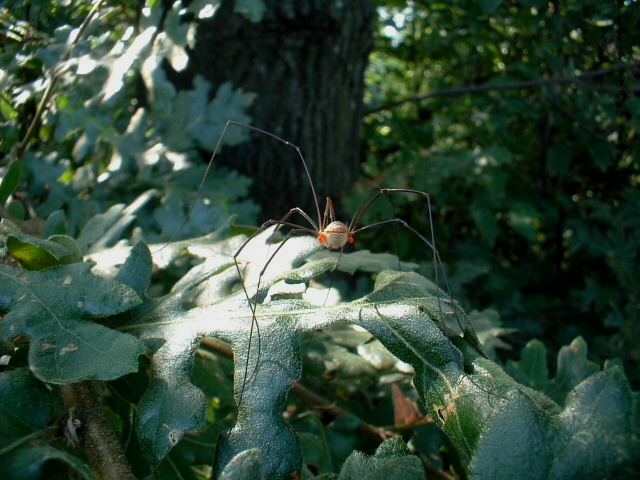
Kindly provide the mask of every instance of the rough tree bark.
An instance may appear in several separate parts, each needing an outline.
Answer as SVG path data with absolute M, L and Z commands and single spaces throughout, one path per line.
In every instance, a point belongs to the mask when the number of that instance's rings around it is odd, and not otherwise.
M 200 25 L 191 68 L 217 85 L 229 80 L 246 91 L 258 93 L 250 112 L 254 125 L 273 133 L 301 147 L 312 174 L 323 212 L 324 196 L 336 196 L 351 186 L 358 172 L 360 128 L 363 108 L 363 77 L 373 38 L 372 27 L 375 11 L 374 0 L 266 0 L 267 10 L 262 22 L 254 23 L 233 12 L 233 2 L 225 1 L 211 20 Z M 216 163 L 229 165 L 254 179 L 252 195 L 263 207 L 261 221 L 271 218 L 278 219 L 292 207 L 300 206 L 315 219 L 316 213 L 307 179 L 294 150 L 267 137 L 253 134 L 249 142 L 237 147 L 226 149 Z

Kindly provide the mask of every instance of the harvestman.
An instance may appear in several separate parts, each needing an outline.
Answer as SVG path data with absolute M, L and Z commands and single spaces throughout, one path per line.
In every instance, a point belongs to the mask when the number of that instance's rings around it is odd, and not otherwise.
M 272 260 L 294 233 L 309 233 L 315 235 L 321 244 L 331 250 L 340 250 L 340 255 L 347 243 L 353 243 L 356 235 L 365 230 L 392 223 L 399 224 L 411 231 L 432 250 L 435 273 L 435 282 L 438 286 L 438 265 L 442 266 L 435 244 L 431 212 L 430 198 L 427 193 L 411 189 L 389 188 L 379 188 L 364 198 L 348 225 L 335 219 L 333 204 L 331 199 L 327 196 L 324 214 L 322 214 L 310 172 L 300 148 L 288 141 L 274 134 L 256 127 L 239 122 L 230 120 L 226 124 L 217 142 L 196 194 L 199 195 L 204 186 L 205 180 L 229 127 L 233 125 L 249 129 L 270 137 L 286 145 L 295 149 L 304 169 L 311 188 L 317 215 L 317 222 L 308 214 L 299 207 L 294 207 L 279 220 L 268 220 L 240 246 L 234 255 L 234 262 L 246 297 L 252 313 L 252 322 L 249 336 L 247 358 L 249 358 L 253 342 L 254 328 L 257 339 L 257 359 L 260 355 L 260 332 L 257 320 L 257 297 L 252 301 L 244 281 L 238 261 L 238 257 L 248 244 L 259 234 L 269 227 L 275 226 L 272 236 L 276 234 L 278 229 L 284 226 L 290 228 L 286 235 L 268 258 L 258 276 L 256 291 L 259 291 L 262 278 Z M 370 206 L 381 197 L 393 193 L 404 193 L 420 195 L 426 199 L 431 227 L 431 240 L 429 240 L 405 221 L 397 217 L 358 227 L 363 216 Z M 308 226 L 296 224 L 288 220 L 297 213 L 308 222 Z M 255 372 L 249 375 L 249 360 L 246 361 L 243 386 Z M 441 301 L 445 300 L 438 298 L 438 306 L 442 319 L 444 316 Z M 447 293 L 450 297 L 449 287 L 444 270 L 442 270 Z M 194 207 L 195 201 L 187 213 L 187 219 Z M 243 390 L 238 403 L 242 402 Z M 335 270 L 341 257 L 336 262 Z

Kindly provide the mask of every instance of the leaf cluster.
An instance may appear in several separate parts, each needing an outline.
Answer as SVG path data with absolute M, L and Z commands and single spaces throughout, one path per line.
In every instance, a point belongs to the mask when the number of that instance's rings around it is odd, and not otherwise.
M 34 215 L 44 219 L 57 210 L 66 210 L 68 232 L 76 234 L 88 219 L 112 206 L 115 198 L 127 204 L 138 202 L 138 207 L 147 213 L 137 217 L 135 222 L 148 241 L 167 239 L 179 229 L 198 193 L 199 197 L 186 224 L 179 230 L 184 237 L 203 234 L 223 224 L 232 211 L 247 223 L 252 221 L 258 208 L 246 198 L 250 180 L 226 169 L 216 169 L 199 190 L 192 187 L 203 179 L 207 158 L 229 117 L 247 123 L 250 119 L 245 111 L 254 98 L 228 84 L 218 85 L 214 93 L 208 81 L 197 77 L 190 88 L 178 91 L 168 77 L 186 68 L 187 52 L 197 32 L 196 18 L 212 13 L 216 2 L 192 2 L 188 8 L 156 2 L 138 11 L 132 4 L 103 2 L 79 36 L 76 27 L 89 12 L 86 2 L 45 2 L 39 7 L 40 15 L 32 17 L 27 3 L 14 1 L 0 8 L 4 41 L 0 61 L 4 65 L 0 79 L 0 150 L 5 162 L 21 162 L 23 183 L 6 205 L 6 214 L 18 222 Z M 233 132 L 224 139 L 231 146 L 243 140 L 242 132 Z M 31 229 L 42 234 L 42 224 Z
M 247 478 L 257 472 L 265 478 L 283 478 L 295 472 L 331 474 L 344 461 L 339 478 L 377 478 L 384 471 L 397 476 L 406 469 L 415 478 L 425 478 L 424 467 L 399 437 L 383 442 L 372 457 L 351 450 L 368 446 L 357 441 L 360 421 L 346 411 L 326 425 L 314 418 L 311 409 L 286 396 L 293 383 L 302 378 L 301 334 L 325 327 L 336 343 L 312 341 L 304 354 L 308 362 L 322 358 L 307 375 L 327 380 L 335 369 L 341 378 L 331 381 L 333 393 L 348 408 L 357 392 L 344 387 L 349 376 L 360 382 L 359 389 L 386 387 L 376 379 L 395 376 L 394 383 L 413 377 L 417 398 L 428 413 L 403 426 L 377 425 L 392 430 L 400 428 L 418 451 L 433 434 L 419 433 L 422 425 L 440 426 L 456 471 L 471 478 L 488 478 L 502 472 L 558 478 L 626 475 L 638 468 L 638 395 L 631 391 L 618 361 L 608 363 L 603 370 L 586 359 L 586 343 L 580 338 L 560 352 L 556 375 L 549 379 L 544 346 L 535 340 L 524 349 L 520 361 L 508 363 L 506 371 L 486 356 L 462 309 L 434 284 L 416 273 L 380 271 L 373 290 L 361 298 L 331 306 L 316 306 L 303 298 L 280 298 L 284 282 L 301 285 L 334 267 L 336 258 L 312 256 L 318 247 L 311 238 L 293 238 L 288 249 L 279 251 L 254 298 L 259 305 L 254 319 L 238 280 L 233 255 L 245 238 L 228 235 L 226 229 L 180 245 L 154 259 L 144 244 L 122 249 L 124 261 L 111 278 L 97 276 L 92 264 L 60 255 L 58 264 L 42 269 L 42 254 L 14 257 L 28 246 L 55 255 L 56 243 L 19 234 L 5 224 L 2 237 L 5 250 L 25 268 L 2 266 L 2 335 L 7 364 L 0 376 L 2 405 L 13 404 L 0 415 L 5 435 L 0 451 L 9 478 L 37 478 L 66 464 L 89 479 L 95 472 L 61 440 L 61 432 L 73 438 L 74 412 L 64 421 L 65 389 L 84 380 L 104 381 L 103 401 L 135 476 L 193 476 L 195 465 L 213 465 L 213 475 L 222 478 Z M 148 297 L 152 269 L 178 261 L 185 254 L 206 260 L 190 269 L 166 296 Z M 380 418 L 381 404 L 399 411 L 402 394 L 394 400 L 373 397 L 369 416 Z M 252 240 L 250 255 L 264 256 L 271 248 L 269 231 Z M 214 353 L 209 337 L 229 344 L 233 352 L 234 364 Z M 374 253 L 347 260 L 348 269 L 368 268 L 377 261 Z M 259 335 L 251 335 L 255 320 L 259 325 Z M 283 409 L 289 410 L 288 423 L 282 416 Z M 460 322 L 463 334 L 453 330 Z

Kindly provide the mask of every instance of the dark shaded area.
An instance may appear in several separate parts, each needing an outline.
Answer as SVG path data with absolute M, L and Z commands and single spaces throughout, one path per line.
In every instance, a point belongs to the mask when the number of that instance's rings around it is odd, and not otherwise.
M 431 193 L 437 245 L 448 270 L 454 296 L 462 299 L 467 309 L 496 308 L 506 324 L 519 330 L 512 339 L 518 348 L 534 336 L 557 348 L 581 334 L 588 340 L 590 355 L 599 362 L 616 357 L 622 358 L 636 385 L 640 351 L 635 340 L 640 332 L 640 285 L 635 272 L 640 271 L 640 242 L 633 213 L 640 207 L 638 150 L 638 73 L 640 69 L 634 45 L 640 40 L 633 25 L 640 20 L 638 5 L 589 4 L 574 2 L 532 2 L 520 9 L 515 1 L 491 5 L 454 2 L 447 9 L 434 5 L 412 4 L 398 20 L 399 9 L 384 7 L 370 74 L 365 132 L 368 175 L 346 203 L 354 206 L 372 185 L 416 188 Z M 422 205 L 411 199 L 398 202 L 397 213 L 423 232 L 429 229 Z M 424 262 L 423 245 L 409 235 L 400 236 L 402 257 Z M 377 251 L 394 251 L 393 233 L 372 236 L 368 245 Z M 377 221 L 383 213 L 376 210 L 364 221 Z

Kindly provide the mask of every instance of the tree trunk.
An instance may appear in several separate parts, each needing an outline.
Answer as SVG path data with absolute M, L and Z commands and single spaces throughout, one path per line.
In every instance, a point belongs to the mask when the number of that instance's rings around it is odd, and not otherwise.
M 194 73 L 202 74 L 216 86 L 228 81 L 248 92 L 258 93 L 250 111 L 254 125 L 300 146 L 307 162 L 319 197 L 320 208 L 324 213 L 324 197 L 338 195 L 352 185 L 358 172 L 360 128 L 363 105 L 364 72 L 373 40 L 372 25 L 375 14 L 374 0 L 298 0 L 294 1 L 266 0 L 267 10 L 262 22 L 254 23 L 233 12 L 233 2 L 225 1 L 213 18 L 200 26 L 192 58 Z M 228 165 L 250 176 L 254 181 L 252 195 L 263 208 L 260 220 L 279 219 L 293 207 L 302 207 L 313 219 L 317 216 L 311 190 L 302 165 L 294 149 L 263 135 L 252 133 L 250 141 L 233 148 L 226 148 L 215 163 Z M 292 217 L 292 221 L 304 223 L 304 219 Z

